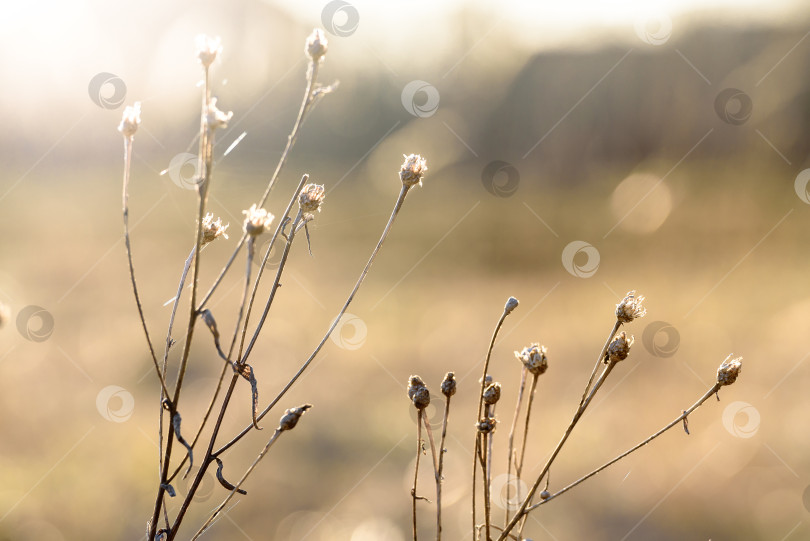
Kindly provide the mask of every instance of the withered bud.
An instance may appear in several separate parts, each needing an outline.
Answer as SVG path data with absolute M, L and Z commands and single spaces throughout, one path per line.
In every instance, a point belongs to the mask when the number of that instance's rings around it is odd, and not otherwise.
M 547 490 L 543 490 L 540 494 L 540 498 L 543 500 L 547 500 L 551 495 L 549 491 Z
M 417 154 L 412 154 L 408 155 L 403 155 L 405 160 L 401 167 L 400 174 L 400 179 L 405 186 L 411 187 L 417 184 L 421 185 L 421 182 L 427 169 L 426 160 Z
M 634 337 L 630 336 L 629 339 L 624 331 L 610 342 L 606 356 L 606 362 L 617 362 L 626 359 L 629 353 L 630 348 L 634 341 Z
M 501 394 L 501 384 L 496 382 L 491 384 L 487 386 L 483 394 L 484 404 L 487 405 L 493 405 L 497 403 L 500 398 Z
M 202 245 L 205 245 L 213 241 L 217 238 L 221 236 L 228 240 L 228 236 L 225 232 L 229 226 L 229 223 L 223 226 L 221 218 L 217 218 L 214 222 L 212 213 L 207 213 L 203 219 L 202 226 L 203 238 Z
M 294 428 L 305 411 L 306 411 L 313 406 L 310 404 L 305 404 L 296 408 L 287 409 L 284 416 L 280 420 L 278 429 L 283 431 L 286 430 L 290 430 Z
M 328 42 L 322 30 L 317 28 L 316 27 L 306 40 L 305 45 L 305 53 L 315 62 L 319 62 L 323 56 L 327 53 L 328 47 Z
M 495 429 L 497 424 L 497 420 L 493 417 L 487 417 L 480 420 L 476 425 L 476 429 L 480 432 L 486 434 L 492 433 Z
M 207 69 L 215 60 L 222 51 L 221 41 L 219 37 L 214 38 L 204 35 L 198 35 L 196 39 L 197 51 L 197 56 L 201 64 Z
M 456 393 L 456 386 L 457 388 L 454 372 L 447 372 L 447 373 L 441 385 L 441 390 L 442 394 L 449 398 Z
M 118 130 L 124 137 L 129 138 L 133 137 L 141 123 L 141 102 L 135 102 L 133 106 L 127 106 L 122 115 L 122 120 L 118 127 Z
M 616 306 L 616 316 L 619 322 L 626 323 L 633 321 L 634 319 L 643 317 L 646 313 L 646 309 L 641 305 L 645 298 L 644 296 L 635 297 L 635 290 L 628 292 L 624 299 Z
M 425 384 L 421 377 L 417 375 L 413 375 L 409 377 L 409 382 L 407 390 L 409 399 L 413 399 L 414 394 L 417 388 L 421 387 L 425 387 Z
M 527 369 L 534 375 L 539 375 L 545 373 L 548 367 L 547 348 L 537 343 L 532 343 L 530 346 L 526 347 L 520 352 L 514 351 L 515 357 L 522 362 Z
M 733 384 L 736 380 L 741 370 L 742 361 L 742 357 L 732 358 L 731 353 L 723 362 L 717 370 L 717 383 L 724 386 Z
M 254 203 L 250 208 L 250 209 L 242 211 L 245 215 L 244 230 L 248 235 L 255 237 L 263 233 L 271 224 L 275 216 L 262 208 L 258 208 Z
M 518 299 L 515 298 L 510 296 L 506 303 L 504 308 L 504 312 L 508 315 L 509 314 L 517 307 L 518 307 L 519 303 Z
M 429 405 L 430 401 L 430 394 L 427 388 L 423 386 L 421 387 L 416 387 L 413 394 L 412 401 L 415 407 L 420 410 L 424 409 Z
M 307 184 L 303 188 L 299 196 L 299 204 L 301 211 L 308 214 L 312 214 L 316 211 L 320 212 L 320 208 L 324 200 L 325 194 L 325 189 L 323 185 L 311 184 Z

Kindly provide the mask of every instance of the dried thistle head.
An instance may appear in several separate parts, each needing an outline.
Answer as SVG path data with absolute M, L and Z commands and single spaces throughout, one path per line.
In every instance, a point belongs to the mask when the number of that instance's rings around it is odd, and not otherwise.
M 616 316 L 619 322 L 624 323 L 628 323 L 637 318 L 642 318 L 646 313 L 646 309 L 641 305 L 645 298 L 644 296 L 635 297 L 635 290 L 631 290 L 625 297 L 616 307 Z
M 133 137 L 141 123 L 141 102 L 136 102 L 131 106 L 127 106 L 122 115 L 122 119 L 117 129 L 124 137 L 129 138 Z
M 319 62 L 326 55 L 328 48 L 328 42 L 322 30 L 316 27 L 306 40 L 305 45 L 305 54 L 311 58 L 313 62 Z
M 250 208 L 250 209 L 242 211 L 245 216 L 244 229 L 247 234 L 253 237 L 255 237 L 263 233 L 267 227 L 269 227 L 275 216 L 262 208 L 258 208 L 254 203 Z
M 723 386 L 734 384 L 741 370 L 742 361 L 742 357 L 732 358 L 731 353 L 721 364 L 717 371 L 717 383 Z
M 209 131 L 212 131 L 219 128 L 227 128 L 228 122 L 233 118 L 233 111 L 225 113 L 216 107 L 217 98 L 211 98 L 210 102 L 207 108 L 205 119 L 206 126 Z
M 203 246 L 213 241 L 217 238 L 221 236 L 228 240 L 228 236 L 225 232 L 229 226 L 229 224 L 222 225 L 222 220 L 218 217 L 216 221 L 213 220 L 213 213 L 207 213 L 202 222 L 203 238 L 202 244 Z
M 206 35 L 198 35 L 196 39 L 197 52 L 197 56 L 201 64 L 207 69 L 216 59 L 221 52 L 222 48 L 220 37 L 212 38 Z
M 299 407 L 286 410 L 284 415 L 280 420 L 278 430 L 284 431 L 285 430 L 290 430 L 294 428 L 305 411 L 313 406 L 310 404 L 305 404 Z
M 500 383 L 496 382 L 488 385 L 484 391 L 483 396 L 484 404 L 488 406 L 496 404 L 500 398 L 501 394 L 501 387 Z
M 449 398 L 455 394 L 457 385 L 455 379 L 454 372 L 447 372 L 447 373 L 441 385 L 441 391 L 443 395 Z
M 626 333 L 623 331 L 612 340 L 608 347 L 606 357 L 606 362 L 617 362 L 626 359 L 629 353 L 630 348 L 634 341 L 634 336 L 627 337 Z
M 519 304 L 519 300 L 514 297 L 510 296 L 505 305 L 504 310 L 505 314 L 510 314 Z
M 320 208 L 324 200 L 325 194 L 325 189 L 323 185 L 311 184 L 307 184 L 303 188 L 299 196 L 299 205 L 302 212 L 306 214 L 312 214 L 316 211 L 320 212 Z
M 515 351 L 514 354 L 517 359 L 521 361 L 524 365 L 533 375 L 538 376 L 546 372 L 548 367 L 547 352 L 547 348 L 537 343 L 533 343 L 519 352 Z
M 417 184 L 421 185 L 421 182 L 425 172 L 427 171 L 426 160 L 417 154 L 411 154 L 409 155 L 403 155 L 405 160 L 401 167 L 400 176 L 402 183 L 406 186 L 411 187 Z
M 11 311 L 9 306 L 0 301 L 0 329 L 11 319 Z
M 481 433 L 486 434 L 492 433 L 495 429 L 497 425 L 497 420 L 493 417 L 485 417 L 479 421 L 476 425 L 476 429 Z

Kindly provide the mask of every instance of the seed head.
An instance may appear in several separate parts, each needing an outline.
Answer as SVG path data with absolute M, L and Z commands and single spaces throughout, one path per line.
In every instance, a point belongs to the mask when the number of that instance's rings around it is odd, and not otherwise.
M 629 353 L 630 348 L 634 341 L 634 336 L 627 337 L 626 333 L 623 330 L 620 335 L 617 336 L 613 339 L 608 347 L 606 358 L 606 362 L 617 362 L 626 359 Z
M 244 229 L 246 233 L 254 237 L 255 237 L 263 233 L 267 227 L 269 227 L 275 216 L 264 209 L 260 208 L 257 208 L 254 203 L 249 210 L 242 211 L 246 218 L 244 224 Z
M 221 42 L 219 37 L 214 38 L 204 35 L 198 35 L 196 39 L 197 51 L 197 56 L 201 64 L 207 69 L 216 59 L 218 55 L 222 50 Z
M 124 137 L 129 138 L 133 137 L 141 123 L 141 102 L 135 102 L 133 106 L 127 106 L 123 113 L 121 122 L 118 127 L 118 130 Z
M 303 188 L 299 196 L 299 205 L 302 211 L 306 214 L 311 214 L 316 211 L 320 212 L 320 208 L 324 200 L 325 194 L 325 189 L 323 185 L 311 184 L 307 184 Z
M 643 317 L 646 313 L 646 309 L 641 305 L 645 298 L 644 296 L 635 297 L 635 290 L 628 292 L 624 299 L 616 306 L 616 316 L 619 322 L 626 323 L 633 321 L 634 319 Z
M 723 386 L 734 384 L 741 370 L 742 361 L 742 357 L 734 358 L 733 359 L 731 353 L 723 362 L 717 370 L 717 383 Z
M 228 112 L 226 113 L 218 109 L 216 105 L 217 99 L 212 97 L 208 106 L 205 121 L 207 127 L 209 131 L 212 131 L 219 128 L 227 128 L 227 124 L 233 118 L 233 112 Z
M 515 351 L 514 354 L 517 359 L 521 361 L 528 370 L 534 375 L 544 374 L 548 367 L 547 352 L 547 348 L 537 343 L 532 343 L 530 346 L 526 347 L 520 352 Z
M 415 388 L 412 398 L 413 405 L 419 410 L 423 410 L 430 404 L 430 395 L 429 390 L 425 386 Z
M 229 226 L 229 223 L 223 226 L 221 218 L 217 218 L 214 222 L 212 213 L 207 213 L 202 222 L 203 236 L 202 246 L 203 246 L 211 242 L 221 236 L 228 240 L 228 236 L 225 232 Z
M 425 384 L 421 377 L 417 375 L 412 375 L 409 379 L 409 383 L 407 389 L 409 399 L 413 399 L 413 396 L 417 388 L 421 387 L 425 387 Z
M 314 62 L 318 62 L 326 55 L 328 48 L 328 42 L 322 30 L 316 27 L 307 39 L 305 43 L 305 52 Z
M 447 372 L 447 373 L 441 385 L 441 390 L 442 394 L 449 398 L 456 393 L 456 381 L 454 376 L 454 372 Z
M 506 303 L 504 310 L 504 311 L 507 315 L 511 313 L 519 304 L 519 300 L 515 298 L 510 296 Z
M 419 184 L 421 187 L 421 182 L 425 172 L 427 171 L 426 160 L 417 154 L 412 154 L 408 155 L 403 155 L 405 160 L 401 167 L 400 178 L 404 185 L 410 187 Z
M 483 397 L 485 405 L 493 405 L 497 403 L 500 398 L 501 394 L 501 387 L 500 383 L 495 382 L 487 386 L 484 392 Z
M 313 406 L 310 404 L 305 404 L 299 407 L 286 410 L 284 415 L 280 420 L 278 429 L 282 431 L 294 429 L 298 421 L 305 411 Z
M 495 429 L 497 424 L 497 420 L 493 417 L 485 417 L 479 421 L 476 425 L 477 430 L 482 433 L 487 434 L 492 433 Z

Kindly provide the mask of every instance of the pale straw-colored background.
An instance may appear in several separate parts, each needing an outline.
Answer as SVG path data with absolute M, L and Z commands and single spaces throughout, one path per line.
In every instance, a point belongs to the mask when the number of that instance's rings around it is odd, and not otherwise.
M 129 288 L 120 214 L 121 136 L 115 130 L 125 103 L 143 102 L 143 125 L 136 137 L 131 200 L 134 257 L 150 330 L 161 341 L 175 288 L 194 235 L 195 194 L 188 187 L 200 99 L 193 38 L 200 33 L 221 36 L 225 50 L 213 68 L 214 93 L 235 118 L 218 139 L 210 209 L 231 224 L 231 241 L 218 240 L 203 253 L 202 283 L 209 285 L 238 238 L 242 211 L 258 198 L 284 146 L 304 89 L 303 39 L 318 25 L 331 41 L 320 80 L 341 85 L 312 112 L 268 208 L 278 214 L 302 172 L 327 186 L 326 204 L 311 228 L 313 258 L 296 244 L 281 291 L 253 358 L 263 400 L 274 395 L 327 329 L 371 251 L 398 192 L 397 172 L 403 153 L 422 152 L 430 167 L 424 186 L 413 191 L 348 319 L 301 383 L 279 405 L 315 404 L 296 429 L 280 440 L 245 487 L 249 493 L 211 530 L 210 539 L 408 540 L 415 417 L 404 391 L 409 374 L 420 373 L 434 392 L 447 369 L 460 377 L 447 446 L 445 539 L 469 539 L 469 483 L 476 385 L 489 336 L 509 294 L 521 299 L 495 348 L 491 373 L 505 386 L 500 419 L 509 420 L 520 373 L 512 351 L 539 340 L 549 349 L 550 368 L 540 381 L 526 468 L 537 471 L 569 420 L 621 297 L 631 288 L 646 296 L 647 316 L 626 328 L 637 338 L 629 359 L 615 371 L 552 470 L 552 487 L 560 488 L 666 424 L 711 386 L 717 366 L 730 352 L 745 357 L 741 380 L 690 416 L 690 437 L 679 428 L 534 514 L 525 533 L 534 540 L 798 540 L 810 537 L 810 445 L 807 408 L 810 344 L 810 209 L 808 143 L 810 139 L 810 13 L 800 1 L 668 1 L 649 11 L 649 2 L 287 2 L 17 2 L 5 6 L 0 21 L 0 166 L 0 300 L 12 310 L 0 336 L 0 540 L 140 539 L 157 489 L 157 388 Z M 208 337 L 199 331 L 182 406 L 184 426 L 194 427 L 221 366 Z M 226 473 L 236 479 L 270 435 L 275 415 L 226 457 Z M 242 273 L 230 274 L 212 305 L 221 326 L 231 328 Z M 249 421 L 249 388 L 241 384 L 223 430 L 226 438 Z M 227 493 L 210 478 L 187 520 L 192 527 Z M 432 508 L 423 504 L 423 539 L 432 537 Z M 496 515 L 504 504 L 496 475 Z M 423 487 L 430 494 L 430 472 L 424 468 Z M 505 469 L 502 446 L 495 467 Z

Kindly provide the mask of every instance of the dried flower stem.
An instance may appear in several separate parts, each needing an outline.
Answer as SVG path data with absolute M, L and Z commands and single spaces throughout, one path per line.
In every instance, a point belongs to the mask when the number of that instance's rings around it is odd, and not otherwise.
M 517 463 L 517 458 L 514 454 L 514 437 L 524 394 L 526 378 L 528 371 L 527 367 L 524 365 L 521 372 L 521 381 L 519 387 L 519 391 L 514 414 L 508 438 L 507 455 L 507 477 L 506 498 L 507 504 L 505 507 L 505 522 L 509 521 L 509 507 L 511 488 L 511 474 L 513 462 Z
M 533 374 L 533 378 L 530 389 L 528 402 L 521 448 L 520 454 L 515 466 L 518 491 L 518 497 L 520 497 L 519 491 L 525 456 L 526 446 L 528 438 L 528 434 L 530 423 L 530 418 L 536 389 L 539 378 L 539 374 Z M 521 539 L 523 528 L 525 525 L 525 520 L 523 520 L 520 525 L 517 537 Z
M 580 402 L 580 407 L 583 404 L 590 389 L 592 383 L 600 365 L 604 359 L 608 348 L 613 338 L 618 331 L 622 323 L 617 319 L 608 338 L 607 339 L 595 364 L 590 377 L 583 392 Z
M 416 494 L 417 486 L 418 474 L 420 459 L 422 452 L 422 434 L 421 436 L 423 413 L 423 409 L 417 409 L 417 444 L 416 459 L 414 471 L 414 479 L 411 491 L 412 501 L 412 518 L 413 540 L 417 541 L 417 492 Z
M 656 438 L 673 427 L 682 423 L 684 419 L 695 410 L 701 406 L 704 402 L 719 390 L 722 385 L 717 383 L 712 387 L 706 393 L 691 406 L 667 425 L 641 442 L 579 479 L 553 494 L 546 499 L 531 506 L 526 509 L 526 514 L 571 489 L 615 463 L 649 443 Z
M 572 419 L 554 450 L 539 474 L 535 482 L 513 517 L 507 524 L 497 541 L 503 541 L 522 518 L 526 515 L 526 510 L 540 485 L 543 479 L 579 420 L 582 416 L 595 395 L 617 363 L 611 360 L 606 366 L 599 377 L 594 384 L 586 398 L 578 408 Z
M 451 396 L 446 396 L 445 410 L 443 418 L 438 461 L 438 466 L 436 474 L 437 496 L 437 541 L 441 541 L 442 526 L 441 511 L 441 490 L 443 479 L 444 456 L 446 451 L 445 447 L 447 428 L 449 416 Z
M 331 335 L 348 308 L 366 277 L 374 261 L 390 231 L 394 222 L 400 211 L 410 187 L 403 184 L 391 215 L 379 240 L 348 298 L 320 342 L 295 374 L 264 410 L 257 416 L 257 420 L 261 420 L 280 400 L 310 365 Z M 213 456 L 217 456 L 232 446 L 249 432 L 254 427 L 251 423 L 232 439 L 215 452 Z
M 284 430 L 277 428 L 272 435 L 268 442 L 231 491 L 228 495 L 217 507 L 211 514 L 207 520 L 191 539 L 193 541 L 199 538 L 210 526 L 222 510 L 238 491 L 242 485 L 258 464 L 262 460 L 269 450 L 279 437 Z
M 163 376 L 161 372 L 153 346 L 145 320 L 135 278 L 129 230 L 128 187 L 130 179 L 133 136 L 126 136 L 124 139 L 124 165 L 122 199 L 125 244 L 128 261 L 129 273 L 134 296 L 139 316 L 153 363 L 161 385 L 161 390 L 167 395 L 169 393 Z

